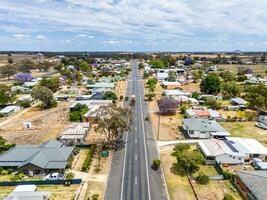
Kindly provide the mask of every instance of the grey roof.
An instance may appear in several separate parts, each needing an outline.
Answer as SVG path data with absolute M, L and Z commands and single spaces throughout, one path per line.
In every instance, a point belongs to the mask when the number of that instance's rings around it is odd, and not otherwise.
M 258 170 L 256 171 L 238 171 L 236 172 L 239 177 L 242 181 L 249 189 L 258 200 L 266 200 L 267 198 L 267 171 L 265 170 Z
M 248 103 L 243 99 L 241 98 L 231 98 L 231 101 L 235 103 L 236 104 L 240 105 L 244 105 Z
M 183 128 L 186 130 L 190 130 L 204 132 L 212 132 L 223 133 L 227 133 L 230 135 L 222 126 L 215 121 L 213 120 L 204 119 L 200 119 L 193 117 L 192 118 L 184 119 L 183 120 Z
M 69 147 L 63 146 L 62 142 L 52 140 L 44 143 L 38 146 L 34 145 L 30 146 L 31 145 L 19 145 L 11 149 L 2 155 L 0 157 L 0 166 L 4 166 L 17 167 L 19 168 L 28 164 L 34 165 L 44 169 L 64 169 L 67 163 L 69 157 L 74 149 L 74 147 Z
M 50 195 L 51 197 L 51 192 L 45 192 L 47 191 L 42 192 L 40 191 L 28 192 L 22 191 L 24 192 L 12 192 L 5 198 L 3 199 L 6 200 L 40 200 L 49 199 Z

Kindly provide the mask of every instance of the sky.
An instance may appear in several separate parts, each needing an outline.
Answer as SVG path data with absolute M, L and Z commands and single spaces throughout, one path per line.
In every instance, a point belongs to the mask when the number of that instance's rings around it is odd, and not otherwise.
M 267 0 L 145 0 L 0 0 L 0 50 L 37 51 L 232 51 L 236 50 L 247 51 L 267 51 Z

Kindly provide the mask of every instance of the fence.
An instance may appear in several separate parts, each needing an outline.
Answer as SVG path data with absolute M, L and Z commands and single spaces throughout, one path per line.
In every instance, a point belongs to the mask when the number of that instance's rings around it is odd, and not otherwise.
M 8 182 L 0 182 L 0 186 L 9 186 L 26 185 L 32 184 L 37 185 L 61 185 L 69 183 L 70 184 L 80 184 L 82 181 L 82 179 L 72 179 L 70 180 L 44 180 L 28 181 L 18 181 L 10 182 L 12 181 Z

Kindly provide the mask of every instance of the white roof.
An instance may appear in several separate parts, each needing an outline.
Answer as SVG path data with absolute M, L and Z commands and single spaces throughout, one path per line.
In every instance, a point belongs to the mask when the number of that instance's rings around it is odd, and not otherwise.
M 204 140 L 200 140 L 198 143 L 199 146 L 202 151 L 205 155 L 206 156 L 212 156 L 214 157 L 220 155 L 226 154 L 236 156 L 244 156 L 245 158 L 245 154 L 240 153 L 238 152 L 234 152 L 223 140 L 213 139 L 208 139 Z
M 168 78 L 169 77 L 168 73 L 162 72 L 164 73 L 157 73 L 157 78 Z
M 0 111 L 0 113 L 2 113 L 3 114 L 12 112 L 14 110 L 18 110 L 21 108 L 18 106 L 8 106 L 6 107 Z
M 179 85 L 180 87 L 181 83 L 179 82 L 173 82 L 163 81 L 162 84 L 166 86 L 175 86 Z
M 12 191 L 15 192 L 33 192 L 37 190 L 37 189 L 36 185 L 32 185 L 34 184 L 30 185 L 19 185 Z
M 80 104 L 89 106 L 88 107 L 88 108 L 92 105 L 99 105 L 103 106 L 108 105 L 113 103 L 112 100 L 86 100 L 82 101 L 77 101 L 73 103 L 70 107 L 71 108 L 75 107 L 75 105 L 79 103 Z
M 188 96 L 191 94 L 188 92 L 184 92 L 180 90 L 164 90 L 164 93 L 168 96 Z
M 252 138 L 248 138 L 232 137 L 228 137 L 227 140 L 231 142 L 236 148 L 241 153 L 243 153 L 247 155 L 254 154 L 267 155 L 267 148 L 258 141 L 256 139 Z

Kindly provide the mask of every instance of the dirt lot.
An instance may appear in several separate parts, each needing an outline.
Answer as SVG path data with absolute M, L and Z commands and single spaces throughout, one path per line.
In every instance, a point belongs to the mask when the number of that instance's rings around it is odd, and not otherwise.
M 180 86 L 181 89 L 183 89 L 183 91 L 190 92 L 200 92 L 200 83 L 191 83 L 184 85 Z
M 1 127 L 0 135 L 9 141 L 19 144 L 37 144 L 45 141 L 49 139 L 55 139 L 59 133 L 60 133 L 69 125 L 68 118 L 68 109 L 71 102 L 60 102 L 56 108 L 46 110 L 42 110 L 36 107 L 30 108 L 28 112 L 22 114 L 17 117 L 16 116 L 8 123 Z M 28 129 L 23 128 L 23 122 L 29 122 L 29 120 L 32 124 L 32 128 Z
M 264 130 L 259 128 L 255 126 L 255 124 L 256 122 L 251 121 L 253 122 L 223 122 L 219 123 L 232 135 L 230 136 L 241 137 L 254 138 L 260 141 L 267 146 L 267 130 Z
M 174 140 L 183 138 L 183 136 L 178 127 L 182 125 L 182 118 L 183 118 L 181 114 L 177 113 L 176 115 L 168 116 L 160 116 L 160 132 L 158 140 L 166 140 L 166 141 L 170 140 Z M 158 83 L 156 88 L 155 90 L 156 98 L 152 100 L 154 101 L 148 102 L 148 105 L 150 113 L 150 118 L 155 135 L 156 133 L 156 139 L 158 136 L 158 127 L 159 117 L 157 113 L 158 111 L 158 107 L 156 99 L 160 99 L 163 92 L 163 90 L 159 83 Z M 148 89 L 145 89 L 145 92 L 148 93 Z
M 75 197 L 75 193 L 77 190 L 79 186 L 79 185 L 64 186 L 62 185 L 51 185 L 47 186 L 37 186 L 37 191 L 50 191 L 52 194 L 50 200 L 71 200 Z M 3 197 L 7 196 L 9 193 L 13 191 L 15 187 L 2 187 L 1 185 L 0 190 L 0 199 Z
M 33 60 L 34 55 L 33 57 L 33 55 L 21 54 L 13 54 L 10 56 L 9 56 L 6 54 L 0 54 L 0 66 L 8 64 L 8 58 L 12 58 L 15 63 L 19 62 L 25 59 Z
M 189 200 L 196 199 L 193 193 L 193 191 L 186 177 L 182 177 L 178 175 L 173 174 L 171 171 L 172 163 L 175 163 L 175 158 L 170 155 L 173 150 L 169 150 L 165 151 L 161 151 L 160 154 L 166 180 L 169 194 L 171 200 Z M 234 193 L 230 187 L 229 181 L 221 181 L 211 181 L 206 185 L 199 185 L 193 181 L 193 185 L 200 200 L 212 200 L 216 199 L 219 200 L 223 200 L 223 198 L 226 193 L 230 193 L 236 200 L 242 200 L 238 193 Z M 214 169 L 214 167 L 202 166 L 201 170 L 205 172 L 209 175 L 215 175 L 218 173 Z
M 126 80 L 122 80 L 124 81 L 118 81 L 115 89 L 116 94 L 118 98 L 118 102 L 117 100 L 119 106 L 122 106 L 123 105 L 123 101 L 120 101 L 119 99 L 121 95 L 124 97 L 125 97 L 127 87 L 128 81 Z

